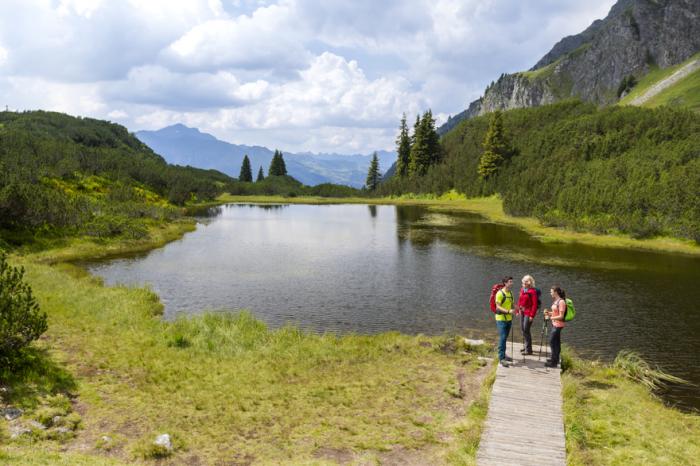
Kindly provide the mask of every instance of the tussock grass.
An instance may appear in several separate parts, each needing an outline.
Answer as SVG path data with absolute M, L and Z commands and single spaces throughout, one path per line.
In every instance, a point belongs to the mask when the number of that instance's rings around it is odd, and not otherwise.
M 637 353 L 629 350 L 623 350 L 618 353 L 611 367 L 616 369 L 630 379 L 635 381 L 645 386 L 652 392 L 659 389 L 666 384 L 683 384 L 687 382 L 681 378 L 668 374 L 657 368 L 653 367 Z
M 620 465 L 627 464 L 688 465 L 695 464 L 700 456 L 700 416 L 683 412 L 664 405 L 651 391 L 662 379 L 672 384 L 676 379 L 652 368 L 634 353 L 623 352 L 611 366 L 592 361 L 585 361 L 571 355 L 570 350 L 565 348 L 569 365 L 563 376 L 564 411 L 568 460 L 568 465 Z
M 450 337 L 407 336 L 392 332 L 373 336 L 359 335 L 311 334 L 289 326 L 274 331 L 248 313 L 209 313 L 196 318 L 164 322 L 157 316 L 162 308 L 157 296 L 145 288 L 109 287 L 74 266 L 63 264 L 49 265 L 45 259 L 77 255 L 58 251 L 11 259 L 27 268 L 26 276 L 49 319 L 49 330 L 40 345 L 48 363 L 70 374 L 63 385 L 45 379 L 53 377 L 30 370 L 34 381 L 22 376 L 12 382 L 13 387 L 38 386 L 42 395 L 69 392 L 82 421 L 77 438 L 67 443 L 42 441 L 40 452 L 29 444 L 13 441 L 3 454 L 9 459 L 41 465 L 63 448 L 68 450 L 60 461 L 79 451 L 93 455 L 107 455 L 129 463 L 153 455 L 148 442 L 155 433 L 168 433 L 181 443 L 168 461 L 179 463 L 252 462 L 258 464 L 332 464 L 333 458 L 323 452 L 339 452 L 354 460 L 378 461 L 396 451 L 440 463 L 466 439 L 478 437 L 479 416 L 464 424 L 470 401 L 479 397 L 481 381 L 488 370 L 480 365 L 476 355 Z M 28 407 L 27 417 L 33 415 L 31 395 L 18 393 L 12 403 Z M 104 449 L 102 436 L 120 440 Z M 81 464 L 82 457 L 76 456 L 75 464 Z M 463 452 L 468 458 L 474 449 Z

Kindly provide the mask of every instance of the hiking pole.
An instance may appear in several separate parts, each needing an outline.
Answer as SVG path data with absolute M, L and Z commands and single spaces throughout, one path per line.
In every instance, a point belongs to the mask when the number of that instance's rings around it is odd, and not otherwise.
M 511 352 L 513 360 L 514 362 L 514 334 L 515 332 L 513 328 L 513 323 L 514 317 L 511 321 Z
M 540 349 L 539 347 L 538 361 L 542 360 L 541 359 L 541 352 L 544 340 L 545 331 L 546 325 L 546 318 L 543 313 L 543 325 L 541 330 Z

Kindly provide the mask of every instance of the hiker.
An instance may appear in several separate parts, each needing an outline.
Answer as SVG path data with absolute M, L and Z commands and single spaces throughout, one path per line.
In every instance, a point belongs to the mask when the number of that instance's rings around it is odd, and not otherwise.
M 538 291 L 535 287 L 535 279 L 530 275 L 525 275 L 522 279 L 522 287 L 520 291 L 518 302 L 518 312 L 520 315 L 520 323 L 523 336 L 524 342 L 521 354 L 526 355 L 533 355 L 532 344 L 531 327 L 539 307 L 539 302 Z
M 503 287 L 496 292 L 495 297 L 495 302 L 496 306 L 495 317 L 499 335 L 499 344 L 498 348 L 500 364 L 505 367 L 509 366 L 508 362 L 513 361 L 512 357 L 506 356 L 506 347 L 507 341 L 512 325 L 514 302 L 512 291 L 513 281 L 513 277 L 504 277 L 502 281 Z
M 561 347 L 561 332 L 565 325 L 565 316 L 567 308 L 566 295 L 559 285 L 555 285 L 551 287 L 550 294 L 553 300 L 551 310 L 545 310 L 545 319 L 551 319 L 553 328 L 550 338 L 550 344 L 552 357 L 545 362 L 545 367 L 556 368 L 559 363 Z

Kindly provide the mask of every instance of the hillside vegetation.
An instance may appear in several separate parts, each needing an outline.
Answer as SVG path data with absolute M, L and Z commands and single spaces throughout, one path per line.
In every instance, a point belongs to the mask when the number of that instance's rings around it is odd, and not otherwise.
M 218 171 L 169 165 L 159 156 L 130 134 L 124 127 L 104 121 L 74 117 L 59 113 L 36 111 L 23 113 L 0 112 L 0 236 L 5 242 L 20 243 L 36 237 L 89 236 L 97 238 L 118 237 L 136 239 L 146 236 L 148 227 L 178 217 L 181 212 L 175 207 L 190 201 L 212 199 L 223 191 L 224 186 L 234 180 Z
M 478 169 L 491 116 L 487 115 L 464 121 L 441 139 L 444 155 L 441 163 L 430 167 L 425 176 L 393 178 L 379 188 L 380 194 L 428 193 L 441 194 L 453 189 L 470 197 L 501 194 L 505 212 L 512 215 L 536 217 L 546 225 L 568 227 L 598 233 L 628 233 L 638 238 L 662 235 L 700 240 L 700 116 L 690 111 L 661 108 L 614 107 L 598 110 L 594 105 L 575 101 L 567 101 L 547 106 L 503 112 L 502 119 L 509 151 L 496 173 L 486 179 L 479 175 Z

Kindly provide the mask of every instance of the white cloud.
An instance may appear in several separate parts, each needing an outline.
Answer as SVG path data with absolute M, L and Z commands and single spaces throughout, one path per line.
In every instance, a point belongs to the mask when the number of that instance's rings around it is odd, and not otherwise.
M 379 3 L 373 0 L 225 0 L 4 0 L 0 5 L 0 97 L 13 108 L 45 108 L 120 121 L 132 130 L 158 127 L 178 122 L 198 127 L 235 142 L 276 146 L 288 150 L 358 151 L 392 147 L 398 119 L 403 111 L 412 116 L 430 107 L 439 121 L 464 109 L 469 101 L 479 96 L 487 83 L 502 73 L 529 68 L 563 36 L 581 31 L 593 20 L 604 16 L 615 0 L 531 0 L 387 0 Z
M 310 55 L 302 46 L 302 37 L 293 22 L 293 18 L 288 5 L 284 4 L 258 8 L 252 15 L 242 15 L 235 18 L 217 19 L 198 24 L 167 47 L 163 53 L 163 57 L 167 62 L 184 68 L 206 70 L 214 68 L 277 69 L 285 71 L 298 68 L 307 63 Z
M 108 100 L 183 109 L 216 108 L 242 105 L 262 98 L 267 88 L 267 83 L 261 80 L 241 85 L 235 75 L 226 71 L 219 71 L 215 73 L 193 73 L 185 74 L 171 71 L 161 66 L 150 65 L 133 68 L 125 80 L 103 84 L 103 93 Z

